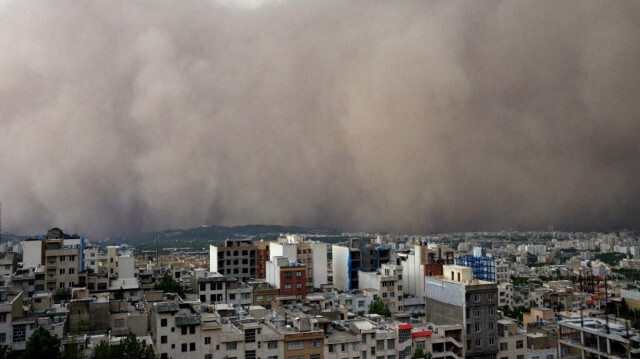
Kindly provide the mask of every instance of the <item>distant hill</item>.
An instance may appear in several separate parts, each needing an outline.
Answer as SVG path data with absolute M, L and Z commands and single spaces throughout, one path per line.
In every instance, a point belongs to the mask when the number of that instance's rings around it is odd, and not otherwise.
M 333 236 L 340 236 L 341 232 L 335 229 L 312 229 L 300 227 L 272 225 L 245 225 L 232 227 L 220 226 L 206 226 L 187 229 L 175 229 L 145 233 L 108 239 L 100 242 L 100 245 L 113 245 L 128 244 L 140 249 L 149 249 L 155 246 L 155 239 L 158 238 L 159 247 L 164 248 L 171 247 L 194 248 L 203 248 L 210 244 L 218 244 L 223 243 L 225 239 L 252 237 L 257 240 L 273 240 L 280 234 L 284 233 L 293 234 L 300 233 Z

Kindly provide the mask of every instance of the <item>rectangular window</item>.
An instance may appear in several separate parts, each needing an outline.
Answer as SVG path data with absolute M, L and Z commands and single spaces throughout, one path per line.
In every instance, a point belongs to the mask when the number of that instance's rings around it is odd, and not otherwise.
M 181 351 L 183 352 L 187 352 L 188 346 L 188 344 L 186 343 L 182 343 L 181 346 Z
M 387 349 L 395 349 L 395 339 L 388 339 L 387 342 Z
M 268 349 L 277 349 L 278 347 L 278 341 L 269 341 L 267 345 Z
M 311 340 L 310 343 L 310 347 L 313 348 L 319 348 L 321 345 L 321 341 L 316 339 L 315 340 Z
M 205 337 L 204 340 L 204 344 L 207 345 L 211 344 L 211 337 Z
M 237 342 L 230 342 L 226 343 L 226 350 L 236 350 L 237 348 Z
M 287 350 L 297 350 L 304 349 L 304 342 L 302 341 L 295 341 L 291 342 L 288 342 L 287 345 Z
M 256 341 L 256 330 L 254 329 L 246 329 L 245 332 L 245 343 L 252 343 Z
M 196 349 L 196 344 L 195 342 L 191 342 L 190 345 L 190 351 L 195 351 Z
M 161 327 L 167 327 L 167 320 L 168 319 L 165 318 L 161 319 Z
M 166 344 L 168 342 L 168 338 L 165 334 L 165 336 L 161 336 L 161 342 L 162 344 Z
M 285 284 L 284 289 L 286 291 L 291 291 L 292 287 L 291 284 Z
M 377 350 L 381 350 L 380 351 L 384 350 L 384 340 L 377 340 L 376 345 Z
M 522 349 L 523 347 L 523 341 L 521 340 L 517 341 L 516 342 L 516 349 Z

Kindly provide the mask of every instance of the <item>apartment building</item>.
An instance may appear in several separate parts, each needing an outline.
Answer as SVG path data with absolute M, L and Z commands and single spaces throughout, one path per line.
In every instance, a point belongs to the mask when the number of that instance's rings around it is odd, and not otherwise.
M 381 264 L 390 263 L 391 249 L 375 243 L 371 239 L 357 238 L 351 238 L 348 246 L 338 245 L 332 245 L 333 261 L 333 285 L 338 289 L 344 291 L 349 291 L 360 288 L 358 279 L 358 271 L 373 272 L 380 268 Z
M 439 244 L 422 244 L 414 245 L 410 253 L 399 255 L 403 269 L 403 283 L 404 293 L 417 297 L 424 297 L 424 278 L 428 276 L 435 276 L 442 275 L 442 265 L 454 265 L 455 257 L 455 251 L 450 247 Z
M 498 334 L 499 352 L 497 356 L 498 359 L 523 359 L 527 358 L 528 351 L 526 337 L 524 333 L 519 331 L 518 324 L 516 321 L 510 318 L 503 318 L 498 320 Z
M 245 282 L 252 278 L 256 278 L 257 270 L 257 248 L 250 239 L 227 239 L 223 246 L 218 246 L 210 245 L 210 272 L 217 272 L 223 275 L 233 277 Z
M 322 285 L 328 284 L 327 255 L 327 245 L 324 243 L 309 241 L 305 241 L 303 237 L 295 235 L 286 235 L 288 236 L 279 238 L 277 243 L 271 243 L 269 247 L 270 260 L 278 256 L 288 257 L 290 261 L 294 261 L 302 264 L 306 266 L 306 283 L 307 291 L 311 293 L 314 289 L 320 289 Z
M 297 300 L 305 300 L 307 292 L 306 266 L 297 262 L 291 261 L 286 257 L 278 256 L 267 262 L 266 270 L 267 282 L 280 290 L 280 295 L 291 296 L 295 296 Z
M 402 312 L 404 310 L 403 305 L 403 288 L 402 279 L 403 267 L 390 264 L 383 264 L 381 267 L 380 272 L 368 272 L 358 271 L 359 282 L 360 287 L 364 290 L 368 290 L 373 289 L 379 292 L 379 295 L 383 303 L 387 305 L 392 313 Z
M 23 292 L 23 300 L 26 302 L 30 300 L 35 294 L 45 292 L 45 268 L 39 265 L 38 266 L 25 268 L 16 270 L 15 272 L 11 277 L 11 287 L 14 291 Z
M 455 265 L 444 265 L 443 270 L 444 276 L 425 277 L 426 317 L 426 321 L 438 325 L 455 324 L 464 325 L 465 357 L 470 358 L 494 358 L 498 352 L 497 312 L 498 296 L 496 283 L 473 279 L 472 268 Z
M 557 351 L 560 358 L 626 358 L 628 359 L 640 357 L 640 337 L 636 331 L 621 323 L 608 322 L 604 319 L 596 318 L 584 318 L 580 319 L 575 319 L 563 320 L 558 322 L 558 347 Z

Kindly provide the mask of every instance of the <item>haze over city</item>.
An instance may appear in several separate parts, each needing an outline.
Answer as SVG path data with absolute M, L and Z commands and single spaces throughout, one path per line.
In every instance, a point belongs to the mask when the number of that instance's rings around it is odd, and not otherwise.
M 149 2 L 3 1 L 0 6 L 0 194 L 3 232 L 31 234 L 57 225 L 90 236 L 111 236 L 177 227 L 262 223 L 377 231 L 416 232 L 560 228 L 570 230 L 637 228 L 640 215 L 640 35 L 640 1 L 538 1 L 424 2 L 312 1 L 245 2 L 239 7 L 229 1 Z

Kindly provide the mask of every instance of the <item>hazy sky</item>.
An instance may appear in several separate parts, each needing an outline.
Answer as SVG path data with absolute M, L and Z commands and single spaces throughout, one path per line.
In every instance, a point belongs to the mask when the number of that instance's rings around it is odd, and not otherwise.
M 234 1 L 62 1 L 4 1 L 0 9 L 0 193 L 3 232 L 34 234 L 54 226 L 90 236 L 116 235 L 167 228 L 263 223 L 411 233 L 459 230 L 544 229 L 550 226 L 573 230 L 640 228 L 640 1 L 302 1 L 243 1 L 243 6 L 228 5 Z

